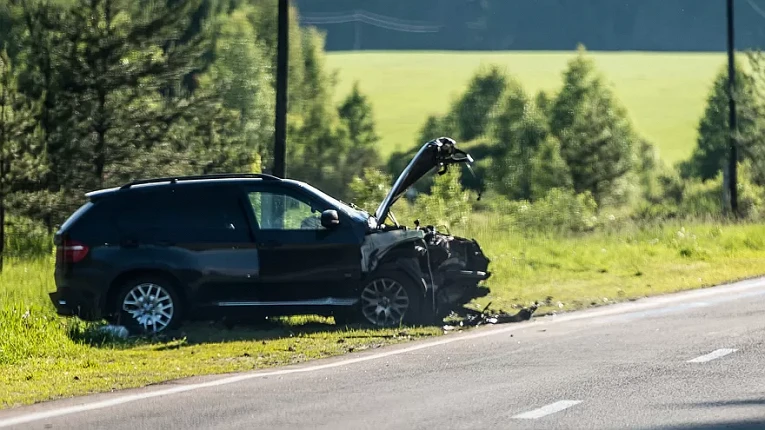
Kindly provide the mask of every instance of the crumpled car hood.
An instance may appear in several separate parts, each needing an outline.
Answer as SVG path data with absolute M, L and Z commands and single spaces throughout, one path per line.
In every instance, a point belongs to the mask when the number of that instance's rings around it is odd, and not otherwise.
M 385 198 L 380 204 L 375 212 L 374 216 L 378 225 L 382 224 L 389 213 L 391 207 L 412 185 L 434 169 L 439 168 L 439 174 L 445 174 L 450 164 L 467 163 L 473 163 L 471 155 L 455 147 L 456 143 L 453 139 L 446 137 L 440 137 L 424 144 L 399 176 Z

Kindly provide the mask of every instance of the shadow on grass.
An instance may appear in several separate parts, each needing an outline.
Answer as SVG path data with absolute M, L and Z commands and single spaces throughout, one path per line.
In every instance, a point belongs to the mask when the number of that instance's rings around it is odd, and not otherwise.
M 121 349 L 128 349 L 141 346 L 156 345 L 155 351 L 172 350 L 202 344 L 247 341 L 264 342 L 286 338 L 308 336 L 318 334 L 331 335 L 340 332 L 345 332 L 340 338 L 355 339 L 375 339 L 394 338 L 405 334 L 399 331 L 414 327 L 405 326 L 389 329 L 380 329 L 364 324 L 335 324 L 333 319 L 317 316 L 300 316 L 295 317 L 237 319 L 235 323 L 217 320 L 186 322 L 178 329 L 155 335 L 138 335 L 122 338 L 109 329 L 105 323 L 87 323 L 79 322 L 70 324 L 68 330 L 69 338 L 76 342 L 98 348 Z
M 286 317 L 239 317 L 234 320 L 207 320 L 187 322 L 178 329 L 155 335 L 121 337 L 104 323 L 97 324 L 80 322 L 69 324 L 68 335 L 75 342 L 99 348 L 125 349 L 156 344 L 156 351 L 176 349 L 202 344 L 237 342 L 243 341 L 266 342 L 280 339 L 318 335 L 346 339 L 393 339 L 408 335 L 407 330 L 416 329 L 441 328 L 455 323 L 464 328 L 478 325 L 519 322 L 529 320 L 536 309 L 536 305 L 531 308 L 521 308 L 517 313 L 512 315 L 501 311 L 497 313 L 489 310 L 488 306 L 481 311 L 464 306 L 452 310 L 451 314 L 444 319 L 431 324 L 414 326 L 406 325 L 384 329 L 361 323 L 337 325 L 333 318 L 313 315 Z

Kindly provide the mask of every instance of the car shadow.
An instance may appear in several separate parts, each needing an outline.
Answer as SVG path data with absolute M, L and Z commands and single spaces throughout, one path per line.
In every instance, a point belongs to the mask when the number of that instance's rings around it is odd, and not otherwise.
M 155 345 L 157 351 L 174 349 L 208 343 L 222 343 L 244 341 L 270 341 L 285 338 L 344 332 L 342 337 L 346 339 L 384 339 L 400 337 L 405 334 L 405 330 L 415 327 L 406 325 L 390 329 L 376 329 L 372 325 L 360 323 L 337 325 L 332 317 L 310 316 L 268 318 L 264 317 L 253 318 L 239 317 L 235 320 L 205 320 L 185 323 L 178 329 L 155 335 L 134 335 L 126 337 L 119 334 L 119 329 L 102 324 L 79 325 L 77 330 L 69 330 L 69 337 L 76 342 L 95 347 L 126 349 L 142 346 Z M 488 307 L 482 311 L 465 307 L 454 309 L 449 317 L 432 324 L 417 326 L 421 328 L 440 328 L 449 329 L 454 322 L 463 321 L 457 324 L 465 328 L 478 325 L 519 322 L 530 319 L 536 307 L 520 309 L 516 314 L 488 312 Z
M 177 330 L 155 338 L 156 340 L 166 342 L 173 339 L 186 339 L 182 346 L 190 346 L 207 343 L 219 343 L 245 341 L 269 341 L 288 337 L 303 336 L 318 333 L 329 333 L 347 330 L 352 326 L 336 325 L 332 319 L 310 316 L 301 318 L 305 320 L 297 323 L 288 319 L 266 318 L 259 319 L 239 320 L 233 323 L 225 321 L 203 322 L 196 322 L 188 323 Z M 160 345 L 156 350 L 173 349 L 172 345 Z
M 159 351 L 177 349 L 202 344 L 237 342 L 243 341 L 264 342 L 286 338 L 343 332 L 342 339 L 376 339 L 393 338 L 401 334 L 394 329 L 395 334 L 390 334 L 390 330 L 376 330 L 371 325 L 359 323 L 338 325 L 330 318 L 315 316 L 300 316 L 302 317 L 262 318 L 238 319 L 234 321 L 218 320 L 186 322 L 178 329 L 155 335 L 132 335 L 126 338 L 118 335 L 105 324 L 92 324 L 78 330 L 70 330 L 69 337 L 76 342 L 98 348 L 125 349 L 157 345 L 154 350 Z M 403 326 L 399 329 L 404 330 L 411 327 Z

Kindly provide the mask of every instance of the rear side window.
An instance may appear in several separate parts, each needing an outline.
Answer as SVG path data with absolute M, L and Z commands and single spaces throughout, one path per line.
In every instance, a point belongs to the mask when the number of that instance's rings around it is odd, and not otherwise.
M 89 210 L 95 205 L 89 201 L 78 208 L 60 227 L 60 231 L 64 232 L 68 230 Z
M 124 239 L 132 239 L 144 242 L 199 243 L 239 243 L 251 241 L 249 227 L 238 196 L 232 189 L 220 187 L 199 187 L 179 186 L 174 188 L 166 187 L 156 190 L 146 191 L 142 190 L 124 200 L 115 217 L 117 227 Z

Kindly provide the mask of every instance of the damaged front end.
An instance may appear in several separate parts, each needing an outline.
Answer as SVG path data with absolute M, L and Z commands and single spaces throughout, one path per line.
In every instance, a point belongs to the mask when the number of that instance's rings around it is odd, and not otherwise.
M 424 240 L 426 247 L 418 246 L 421 255 L 420 262 L 420 268 L 427 283 L 432 291 L 434 306 L 433 312 L 437 318 L 442 319 L 448 315 L 451 310 L 464 305 L 474 299 L 486 296 L 489 292 L 489 288 L 480 284 L 491 276 L 488 267 L 490 261 L 484 253 L 477 241 L 440 232 L 433 226 L 426 226 L 424 230 Z
M 489 289 L 480 284 L 491 276 L 488 267 L 490 262 L 476 241 L 442 232 L 431 226 L 420 228 L 419 221 L 415 222 L 415 229 L 400 226 L 390 212 L 391 207 L 415 182 L 436 169 L 442 175 L 451 164 L 469 164 L 474 160 L 466 153 L 456 148 L 454 140 L 444 137 L 428 142 L 422 147 L 397 179 L 389 193 L 369 221 L 370 232 L 362 246 L 362 267 L 365 272 L 371 273 L 384 262 L 395 264 L 423 285 L 423 306 L 422 313 L 439 321 L 445 317 L 454 309 L 489 293 Z M 392 225 L 384 224 L 390 218 Z

